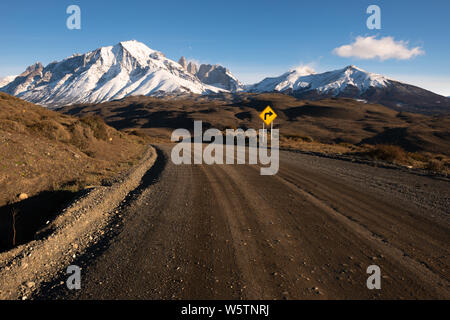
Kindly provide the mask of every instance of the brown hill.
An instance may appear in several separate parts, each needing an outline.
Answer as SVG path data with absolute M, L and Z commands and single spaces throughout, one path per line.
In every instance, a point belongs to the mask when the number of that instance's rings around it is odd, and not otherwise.
M 99 183 L 99 178 L 108 178 L 127 166 L 129 162 L 136 160 L 145 147 L 142 139 L 134 135 L 128 135 L 106 125 L 100 117 L 87 117 L 80 119 L 52 111 L 0 92 L 0 183 L 2 192 L 0 196 L 0 206 L 21 192 L 33 195 L 43 190 L 56 189 L 63 187 L 74 190 L 78 187 Z
M 34 232 L 54 216 L 65 202 L 69 201 L 81 190 L 87 187 L 109 182 L 115 176 L 126 169 L 137 160 L 146 147 L 144 139 L 134 135 L 128 135 L 106 125 L 100 117 L 86 117 L 81 119 L 58 113 L 0 92 L 0 250 L 13 246 L 12 228 L 14 224 L 17 232 L 15 245 L 33 237 Z
M 274 123 L 282 135 L 301 137 L 329 144 L 346 143 L 357 144 L 395 144 L 411 152 L 425 151 L 450 155 L 450 116 L 435 117 L 396 111 L 378 104 L 368 104 L 351 99 L 325 99 L 317 101 L 302 100 L 291 96 L 277 93 L 267 93 L 263 94 L 241 94 L 237 95 L 225 94 L 205 96 L 194 95 L 175 98 L 160 98 L 140 96 L 130 97 L 120 100 L 99 104 L 68 106 L 60 110 L 67 114 L 82 116 L 96 114 L 105 119 L 107 123 L 118 129 L 131 128 L 142 128 L 153 135 L 169 136 L 174 128 L 193 128 L 193 120 L 203 120 L 205 127 L 214 127 L 219 129 L 232 128 L 262 128 L 262 122 L 257 115 L 268 105 L 272 106 L 278 115 Z

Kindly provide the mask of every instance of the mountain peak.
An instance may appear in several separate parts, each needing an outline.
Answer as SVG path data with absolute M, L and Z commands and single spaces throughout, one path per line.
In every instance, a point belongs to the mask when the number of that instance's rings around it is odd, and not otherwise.
M 191 63 L 190 61 L 187 67 L 187 71 L 192 74 L 195 75 L 196 75 L 198 71 L 198 67 L 197 67 L 196 63 L 195 63 L 191 61 Z
M 187 61 L 185 57 L 183 56 L 179 59 L 178 63 L 183 67 L 183 69 L 187 70 Z
M 144 44 L 134 39 L 131 40 L 121 41 L 118 43 L 124 45 L 137 44 Z
M 349 65 L 347 66 L 343 69 L 341 70 L 344 72 L 350 71 L 351 72 L 360 72 L 370 74 L 372 73 L 368 72 L 365 70 L 356 66 L 357 65 Z
M 342 97 L 358 99 L 362 99 L 372 103 L 380 103 L 397 110 L 419 112 L 423 113 L 442 112 L 450 107 L 450 102 L 443 97 L 423 89 L 393 80 L 379 74 L 368 72 L 354 65 L 350 65 L 341 69 L 315 74 L 303 75 L 301 71 L 295 69 L 283 74 L 279 77 L 267 78 L 258 83 L 248 87 L 247 91 L 252 92 L 271 92 L 275 91 L 293 95 L 298 98 L 305 99 L 320 99 L 332 97 Z
M 290 70 L 290 73 L 294 73 L 300 76 L 304 76 L 314 74 L 316 73 L 314 69 L 308 66 L 303 66 L 303 65 L 294 68 Z
M 148 46 L 141 42 L 134 40 L 131 40 L 127 41 L 123 41 L 118 43 L 115 47 L 119 46 L 128 52 L 142 63 L 146 61 L 150 55 L 156 52 L 158 52 L 157 51 L 150 48 Z M 105 48 L 104 46 L 102 49 Z
M 25 71 L 21 74 L 19 76 L 25 77 L 31 74 L 38 73 L 36 72 L 40 72 L 43 70 L 43 66 L 41 62 L 36 62 L 36 63 L 27 67 Z
M 216 64 L 213 65 L 209 64 L 201 64 L 196 75 L 202 82 L 210 85 L 234 92 L 242 91 L 243 87 L 244 87 L 242 83 L 234 77 L 228 69 L 220 65 Z
M 44 67 L 40 63 L 30 66 L 21 76 L 1 87 L 2 91 L 19 97 L 28 101 L 44 105 L 58 106 L 79 103 L 95 103 L 118 99 L 131 95 L 158 95 L 191 93 L 200 94 L 225 91 L 221 88 L 217 88 L 203 83 L 194 75 L 190 73 L 174 61 L 167 58 L 161 53 L 150 48 L 144 44 L 135 40 L 120 42 L 113 46 L 105 46 L 81 55 L 72 56 L 61 61 L 52 63 Z
M 344 68 L 319 74 L 315 73 L 311 68 L 305 67 L 296 68 L 287 73 L 275 78 L 267 78 L 250 88 L 250 90 L 263 91 L 278 91 L 282 92 L 289 91 L 304 92 L 311 91 L 315 91 L 321 94 L 336 96 L 351 88 L 356 88 L 360 94 L 371 88 L 385 87 L 389 85 L 389 80 L 380 75 L 369 73 L 353 65 L 349 65 Z

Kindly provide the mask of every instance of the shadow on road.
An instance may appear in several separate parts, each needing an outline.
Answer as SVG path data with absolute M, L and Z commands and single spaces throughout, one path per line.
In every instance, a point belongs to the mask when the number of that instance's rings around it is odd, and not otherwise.
M 100 240 L 90 247 L 81 255 L 71 263 L 80 267 L 84 270 L 99 256 L 107 250 L 115 237 L 119 234 L 123 226 L 123 217 L 119 217 L 119 215 L 115 215 L 104 229 L 105 231 Z M 157 153 L 157 158 L 154 164 L 143 177 L 138 187 L 129 193 L 119 207 L 115 209 L 121 211 L 133 201 L 139 197 L 144 190 L 159 180 L 160 176 L 164 169 L 167 163 L 167 158 L 161 150 L 155 146 Z M 59 299 L 77 299 L 77 290 L 73 291 L 68 290 L 65 283 L 67 276 L 64 270 L 60 270 L 60 273 L 50 282 L 43 284 L 38 292 L 32 298 L 38 300 Z

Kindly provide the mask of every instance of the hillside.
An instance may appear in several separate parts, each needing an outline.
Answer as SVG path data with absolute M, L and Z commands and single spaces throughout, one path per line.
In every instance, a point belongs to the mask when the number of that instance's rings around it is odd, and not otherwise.
M 283 136 L 303 137 L 315 141 L 328 144 L 350 143 L 355 145 L 368 144 L 394 144 L 412 152 L 430 152 L 450 155 L 450 116 L 435 117 L 395 111 L 381 105 L 360 102 L 353 99 L 332 98 L 315 101 L 298 99 L 289 95 L 277 93 L 250 94 L 243 93 L 238 95 L 222 94 L 206 96 L 193 95 L 180 98 L 130 97 L 120 100 L 99 104 L 78 105 L 65 107 L 60 110 L 68 114 L 81 116 L 97 114 L 104 118 L 108 124 L 118 129 L 131 128 L 142 128 L 152 135 L 166 137 L 176 128 L 192 128 L 194 120 L 203 120 L 205 127 L 213 127 L 221 129 L 232 128 L 262 128 L 262 123 L 258 115 L 267 105 L 271 105 L 279 115 L 274 123 Z
M 24 231 L 17 235 L 16 243 L 28 238 L 40 226 L 48 220 L 51 220 L 62 204 L 72 199 L 80 191 L 91 186 L 106 184 L 137 161 L 146 147 L 144 139 L 134 135 L 129 135 L 118 131 L 108 126 L 99 117 L 88 117 L 81 119 L 61 114 L 32 104 L 0 92 L 0 250 L 11 245 L 11 233 L 12 216 L 14 213 L 18 229 L 24 224 Z

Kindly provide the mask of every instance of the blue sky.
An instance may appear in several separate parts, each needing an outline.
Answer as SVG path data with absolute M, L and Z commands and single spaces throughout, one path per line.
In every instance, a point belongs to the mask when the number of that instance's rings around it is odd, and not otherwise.
M 37 61 L 44 63 L 62 59 L 74 53 L 83 53 L 105 45 L 112 45 L 124 40 L 136 39 L 176 60 L 182 55 L 201 63 L 219 63 L 229 68 L 238 78 L 247 83 L 256 82 L 267 76 L 277 76 L 298 65 L 309 65 L 319 72 L 340 68 L 352 63 L 371 72 L 379 73 L 450 96 L 450 1 L 444 0 L 419 1 L 415 0 L 393 0 L 287 1 L 274 0 L 180 1 L 76 1 L 28 1 L 16 0 L 0 2 L 0 77 L 20 73 L 29 65 Z M 340 56 L 333 50 L 342 46 L 354 44 L 358 37 L 372 37 L 377 41 L 388 37 L 408 50 L 419 48 L 422 54 L 407 58 L 381 60 L 378 56 L 367 60 L 354 55 L 349 57 Z M 75 3 L 81 7 L 81 30 L 67 30 L 66 25 L 66 7 Z M 369 30 L 366 25 L 368 5 L 380 5 L 382 30 Z

